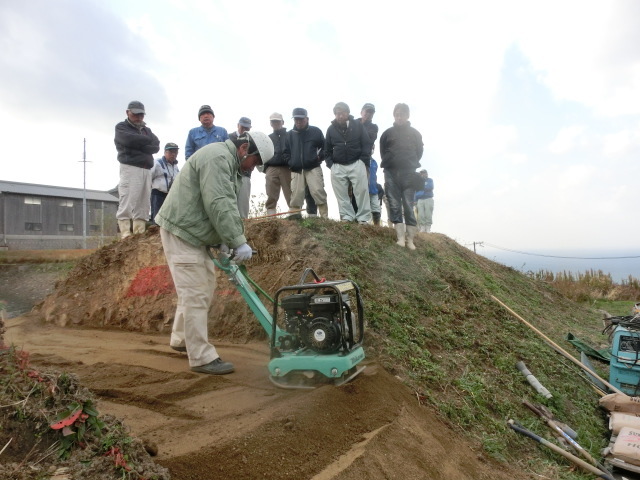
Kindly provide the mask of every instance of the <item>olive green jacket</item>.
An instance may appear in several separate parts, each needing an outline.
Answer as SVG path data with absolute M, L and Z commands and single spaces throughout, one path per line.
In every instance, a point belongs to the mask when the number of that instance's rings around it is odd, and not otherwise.
M 234 249 L 245 243 L 244 226 L 238 210 L 237 197 L 242 181 L 240 170 L 240 162 L 235 145 L 229 140 L 222 142 L 209 144 L 196 151 L 188 160 L 176 178 L 161 208 L 155 217 L 155 222 L 164 229 L 195 246 L 213 245 L 223 243 Z

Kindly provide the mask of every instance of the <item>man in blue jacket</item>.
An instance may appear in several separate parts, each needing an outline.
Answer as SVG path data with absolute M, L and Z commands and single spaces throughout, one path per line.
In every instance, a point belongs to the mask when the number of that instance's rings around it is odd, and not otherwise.
M 331 170 L 331 177 L 332 185 L 338 204 L 341 221 L 357 221 L 361 223 L 369 223 L 371 219 L 371 212 L 368 188 L 368 172 L 372 148 L 372 143 L 362 123 L 354 119 L 347 104 L 339 101 L 333 108 L 335 119 L 327 129 L 325 144 L 325 152 L 327 165 Z M 349 194 L 349 186 L 351 186 L 354 198 L 358 207 L 358 212 L 354 210 Z
M 202 147 L 211 143 L 223 142 L 229 138 L 226 128 L 213 125 L 215 116 L 212 108 L 208 105 L 202 105 L 199 110 L 198 117 L 201 125 L 190 130 L 187 138 L 185 150 L 185 160 Z
M 151 169 L 154 165 L 153 155 L 159 151 L 159 140 L 146 125 L 144 118 L 146 113 L 144 105 L 138 101 L 131 101 L 128 105 L 126 112 L 127 118 L 116 125 L 114 142 L 118 153 L 117 158 L 120 163 L 119 200 L 119 206 L 116 215 L 122 239 L 129 237 L 132 228 L 134 233 L 144 233 L 150 210 L 151 184 Z
M 427 170 L 423 169 L 420 174 L 424 180 L 424 189 L 416 192 L 415 197 L 417 203 L 418 225 L 420 233 L 429 233 L 431 230 L 432 221 L 434 206 L 434 193 L 433 195 L 434 186 L 433 179 L 429 178 Z
M 291 210 L 301 209 L 305 196 L 305 188 L 308 186 L 311 195 L 315 201 L 321 217 L 328 218 L 327 194 L 324 188 L 324 182 L 321 164 L 324 158 L 324 136 L 319 128 L 309 125 L 307 110 L 303 108 L 294 108 L 292 115 L 294 122 L 294 128 L 287 133 L 286 145 L 284 154 L 289 157 L 289 164 L 292 174 L 291 190 Z M 290 219 L 302 218 L 300 213 L 289 215 Z

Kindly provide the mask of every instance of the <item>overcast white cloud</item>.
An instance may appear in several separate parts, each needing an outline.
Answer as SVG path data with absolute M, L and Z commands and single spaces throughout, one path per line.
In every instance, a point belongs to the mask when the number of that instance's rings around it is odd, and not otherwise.
M 392 124 L 392 108 L 398 101 L 410 104 L 412 124 L 422 132 L 425 142 L 424 167 L 428 169 L 436 184 L 434 229 L 462 242 L 485 241 L 517 249 L 590 248 L 636 248 L 640 225 L 636 221 L 637 191 L 631 180 L 637 176 L 640 140 L 640 1 L 491 1 L 416 2 L 257 0 L 243 2 L 206 0 L 158 1 L 35 0 L 0 3 L 0 116 L 7 162 L 1 179 L 76 187 L 82 187 L 82 140 L 87 137 L 87 188 L 104 190 L 114 187 L 119 179 L 112 130 L 132 98 L 146 103 L 148 124 L 163 142 L 173 141 L 183 146 L 188 130 L 197 125 L 198 106 L 208 102 L 216 112 L 216 123 L 232 131 L 241 115 L 251 117 L 256 130 L 269 131 L 268 114 L 279 110 L 287 119 L 295 106 L 308 108 L 311 123 L 325 131 L 332 118 L 332 106 L 339 101 L 347 102 L 356 118 L 363 103 L 374 102 L 381 132 Z M 264 176 L 256 171 L 252 181 L 254 193 L 264 192 Z M 331 192 L 329 172 L 325 170 L 326 189 Z M 332 202 L 329 213 L 337 217 L 337 207 Z M 625 235 L 609 234 L 622 229 Z

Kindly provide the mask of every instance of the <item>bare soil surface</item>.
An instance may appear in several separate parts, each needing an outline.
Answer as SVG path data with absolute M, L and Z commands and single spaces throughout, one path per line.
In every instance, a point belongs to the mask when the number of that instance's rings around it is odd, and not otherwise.
M 454 431 L 397 379 L 376 363 L 374 349 L 367 350 L 366 370 L 354 380 L 342 387 L 326 386 L 310 391 L 277 389 L 268 379 L 268 345 L 260 326 L 228 281 L 220 276 L 217 288 L 218 297 L 210 312 L 210 334 L 223 358 L 234 363 L 237 372 L 219 377 L 190 373 L 186 356 L 168 348 L 169 332 L 176 298 L 156 230 L 104 248 L 82 260 L 33 313 L 8 320 L 5 341 L 29 350 L 32 365 L 75 373 L 83 384 L 97 395 L 99 412 L 121 418 L 134 436 L 158 447 L 156 461 L 169 469 L 173 479 L 273 479 L 277 478 L 354 480 L 375 479 L 524 479 L 532 477 L 491 460 L 468 438 Z M 339 278 L 319 246 L 287 222 L 273 221 L 248 227 L 249 240 L 258 251 L 270 252 L 253 259 L 249 267 L 252 277 L 271 294 L 280 286 L 296 284 L 303 266 L 311 266 L 328 278 Z

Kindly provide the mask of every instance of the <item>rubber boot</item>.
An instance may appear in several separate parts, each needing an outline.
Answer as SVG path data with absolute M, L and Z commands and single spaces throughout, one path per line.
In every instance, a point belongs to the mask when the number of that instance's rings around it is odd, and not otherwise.
M 127 219 L 125 220 L 118 220 L 118 224 L 120 232 L 120 235 L 121 239 L 125 239 L 131 235 L 131 221 Z
M 397 245 L 402 246 L 400 247 L 405 247 L 405 224 L 403 223 L 398 223 L 394 225 L 397 235 Z
M 328 218 L 328 206 L 327 204 L 323 204 L 321 205 L 317 205 L 320 216 L 320 217 L 324 218 Z
M 372 212 L 373 224 L 377 226 L 380 226 L 381 214 L 382 213 L 376 212 Z
M 276 209 L 267 209 L 267 215 L 272 215 L 277 213 Z
M 406 228 L 406 237 L 407 247 L 411 250 L 415 250 L 416 248 L 413 242 L 414 237 L 418 230 L 417 226 L 413 226 L 407 225 Z
M 145 232 L 146 228 L 146 220 L 134 219 L 133 222 L 133 233 L 136 234 L 141 234 Z

